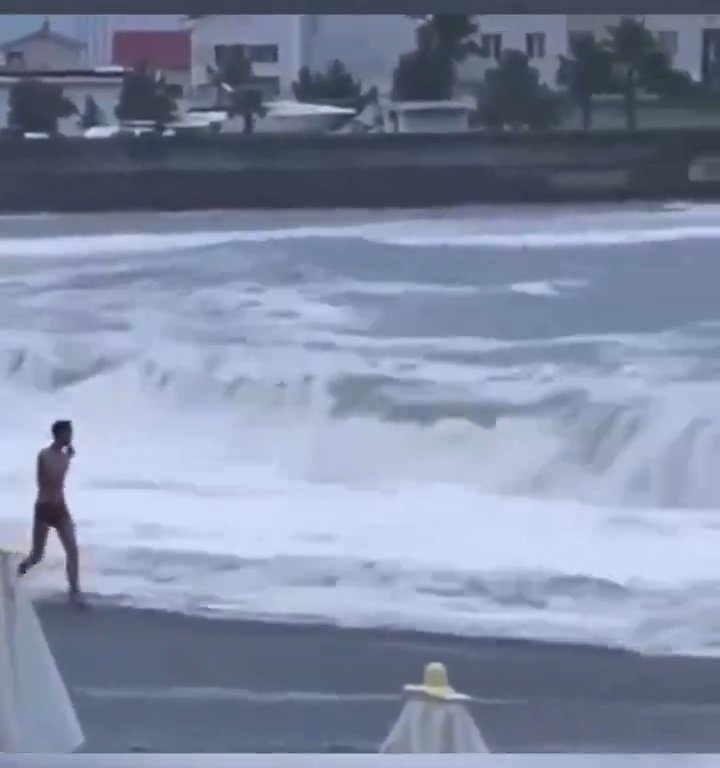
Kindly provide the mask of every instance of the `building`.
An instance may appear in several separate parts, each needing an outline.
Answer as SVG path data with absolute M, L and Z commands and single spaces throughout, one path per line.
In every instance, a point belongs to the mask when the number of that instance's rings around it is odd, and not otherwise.
M 66 23 L 72 30 L 72 34 L 85 44 L 85 55 L 84 64 L 89 67 L 107 66 L 111 63 L 114 32 L 125 30 L 149 31 L 176 30 L 188 29 L 187 20 L 184 16 L 168 14 L 124 15 L 97 14 L 71 17 L 70 23 Z
M 33 77 L 58 86 L 62 89 L 63 93 L 76 107 L 79 114 L 60 120 L 58 127 L 60 132 L 66 135 L 79 135 L 81 132 L 79 116 L 83 112 L 88 96 L 92 98 L 100 109 L 101 117 L 108 123 L 115 123 L 114 110 L 118 103 L 122 86 L 123 76 L 122 71 L 68 70 L 41 71 L 25 70 L 21 72 L 12 72 L 8 71 L 0 73 L 0 126 L 7 126 L 8 120 L 10 91 L 17 82 L 29 74 Z
M 302 64 L 301 27 L 301 15 L 209 15 L 197 19 L 192 23 L 191 38 L 192 82 L 197 89 L 208 83 L 211 71 L 218 67 L 224 55 L 233 47 L 241 47 L 252 63 L 256 80 L 268 97 L 287 96 L 292 95 L 292 85 Z
M 337 58 L 367 87 L 377 87 L 381 94 L 390 93 L 394 70 L 402 54 L 414 49 L 418 20 L 404 15 L 329 15 L 239 16 L 204 16 L 194 23 L 192 33 L 193 85 L 199 86 L 208 81 L 208 67 L 216 67 L 224 47 L 235 45 L 243 46 L 253 65 L 255 74 L 266 81 L 268 94 L 289 97 L 299 69 L 305 65 L 315 72 L 322 72 Z M 459 68 L 460 80 L 475 83 L 482 78 L 487 69 L 495 66 L 503 50 L 513 48 L 526 52 L 545 83 L 554 84 L 560 55 L 567 52 L 568 31 L 566 15 L 484 15 L 479 19 L 481 28 L 478 39 L 485 53 L 482 57 L 470 57 Z
M 561 55 L 567 55 L 568 45 L 568 17 L 564 15 L 541 14 L 529 15 L 507 14 L 509 15 L 483 15 L 478 18 L 479 29 L 478 38 L 482 53 L 479 57 L 470 56 L 459 67 L 459 75 L 461 82 L 471 84 L 483 79 L 485 72 L 495 66 L 505 50 L 519 50 L 527 55 L 531 66 L 537 70 L 541 81 L 551 87 L 555 85 Z
M 649 30 L 655 34 L 660 45 L 667 54 L 671 64 L 676 69 L 687 72 L 696 82 L 701 82 L 713 88 L 720 89 L 720 15 L 680 14 L 651 14 L 632 17 L 643 21 Z M 568 28 L 570 36 L 581 34 L 591 34 L 598 40 L 608 37 L 608 28 L 618 24 L 621 18 L 619 15 L 570 15 L 568 19 Z
M 391 90 L 393 72 L 402 54 L 414 49 L 418 20 L 400 15 L 308 15 L 303 17 L 301 25 L 302 43 L 302 63 L 315 72 L 325 71 L 334 59 L 340 59 L 355 76 L 361 80 L 365 88 L 376 87 L 383 95 Z
M 0 47 L 6 66 L 16 69 L 41 70 L 61 70 L 76 69 L 82 67 L 83 55 L 85 46 L 82 41 L 60 34 L 51 29 L 50 23 L 47 18 L 39 29 L 27 35 L 3 43 Z
M 183 96 L 187 91 L 191 82 L 191 39 L 189 30 L 119 30 L 114 32 L 112 50 L 112 65 L 128 69 L 133 69 L 145 64 L 153 71 L 162 73 L 166 81 L 170 85 L 173 96 L 177 98 Z

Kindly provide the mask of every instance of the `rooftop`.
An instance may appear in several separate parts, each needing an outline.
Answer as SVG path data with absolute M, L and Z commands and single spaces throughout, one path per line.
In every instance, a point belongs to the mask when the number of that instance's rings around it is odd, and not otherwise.
M 53 31 L 51 27 L 48 19 L 46 19 L 41 27 L 36 31 L 31 33 L 0 44 L 0 51 L 7 52 L 17 49 L 30 42 L 37 40 L 43 39 L 52 41 L 59 45 L 78 51 L 80 51 L 85 48 L 85 44 L 80 41 Z

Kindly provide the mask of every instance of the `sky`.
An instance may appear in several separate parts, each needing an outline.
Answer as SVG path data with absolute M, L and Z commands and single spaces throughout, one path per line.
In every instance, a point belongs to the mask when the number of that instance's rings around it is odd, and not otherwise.
M 35 15 L 3 14 L 0 26 L 0 42 L 10 40 L 37 30 L 42 24 L 45 17 L 41 15 Z M 50 15 L 51 27 L 58 32 L 68 34 L 72 29 L 71 16 Z

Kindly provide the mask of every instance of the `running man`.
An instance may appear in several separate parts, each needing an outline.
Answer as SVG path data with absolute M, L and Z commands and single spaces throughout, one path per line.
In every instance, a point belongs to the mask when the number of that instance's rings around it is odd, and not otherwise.
M 70 600 L 76 603 L 81 603 L 79 584 L 79 559 L 74 524 L 65 501 L 64 483 L 71 461 L 75 453 L 72 443 L 73 434 L 72 423 L 65 419 L 52 424 L 52 443 L 40 451 L 37 458 L 37 483 L 38 491 L 34 509 L 34 518 L 32 538 L 32 549 L 28 557 L 21 562 L 18 568 L 18 575 L 22 576 L 43 558 L 50 529 L 55 529 L 65 552 L 66 558 L 66 569 Z

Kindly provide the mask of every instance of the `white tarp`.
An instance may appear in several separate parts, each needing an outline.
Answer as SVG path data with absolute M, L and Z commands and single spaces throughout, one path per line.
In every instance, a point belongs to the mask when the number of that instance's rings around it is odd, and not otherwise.
M 412 694 L 405 703 L 399 717 L 381 747 L 380 753 L 429 754 L 452 753 L 485 753 L 489 751 L 481 734 L 464 702 L 456 700 L 444 700 L 418 694 Z
M 70 699 L 45 638 L 40 622 L 30 601 L 19 587 L 15 573 L 16 566 L 15 557 L 0 550 L 0 753 L 66 753 L 75 751 L 84 741 L 82 731 Z

